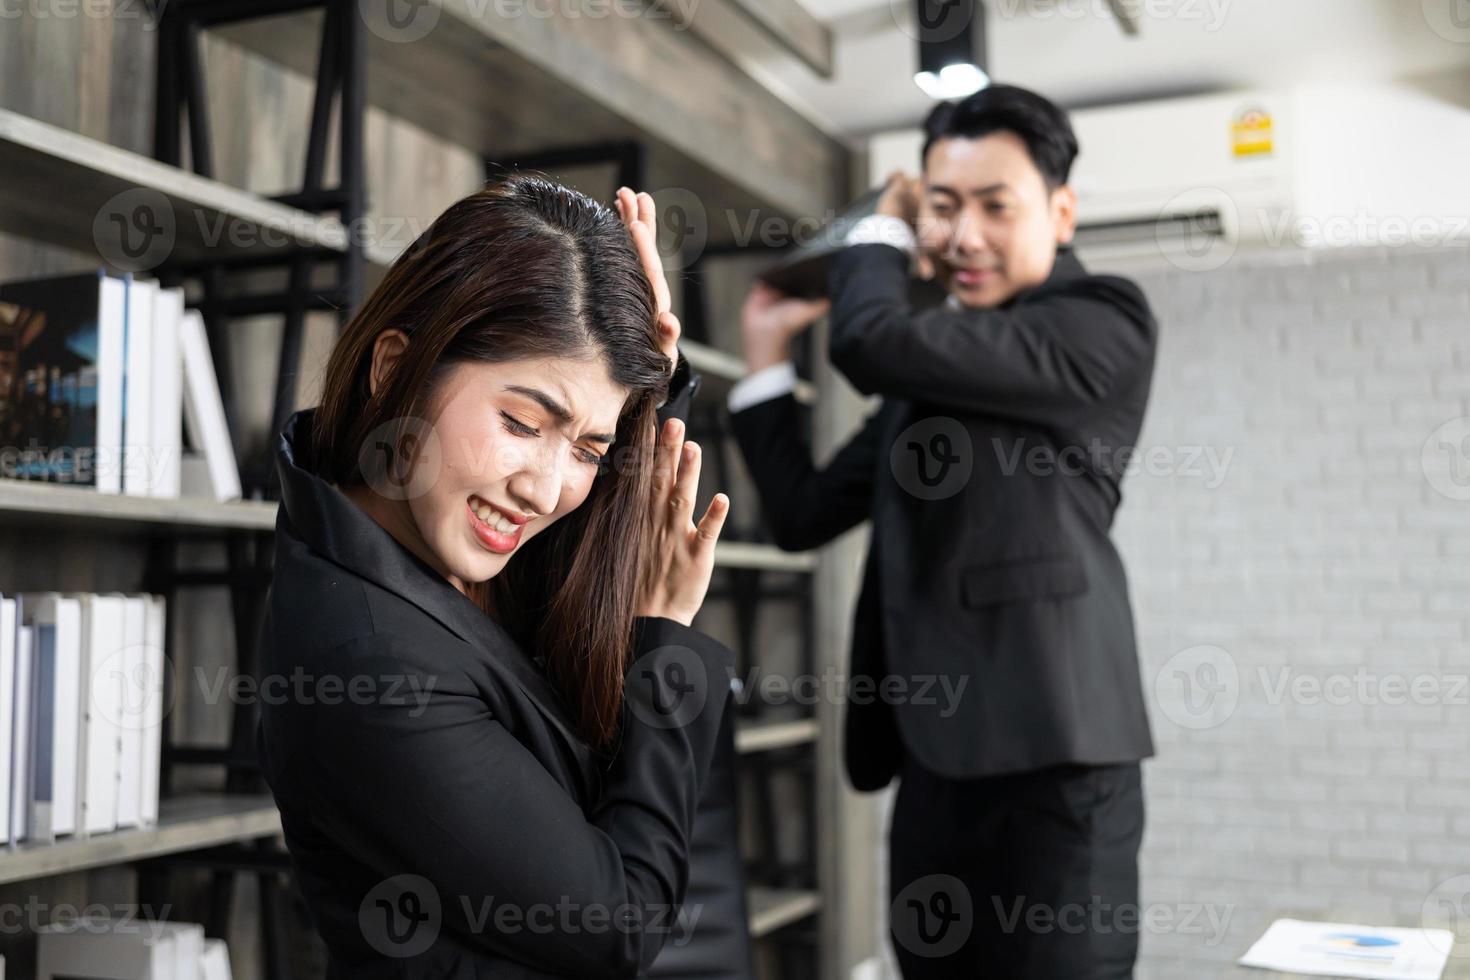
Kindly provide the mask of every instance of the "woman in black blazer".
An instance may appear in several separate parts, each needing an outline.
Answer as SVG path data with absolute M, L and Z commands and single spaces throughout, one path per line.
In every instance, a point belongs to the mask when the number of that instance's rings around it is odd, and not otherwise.
M 619 191 L 618 215 L 575 192 L 536 178 L 516 177 L 453 204 L 396 264 L 345 329 L 329 361 L 321 406 L 294 414 L 278 445 L 281 494 L 274 576 L 262 646 L 263 691 L 259 746 L 265 773 L 279 806 L 293 866 L 329 951 L 332 977 L 627 977 L 644 975 L 663 946 L 686 940 L 699 910 L 684 909 L 694 818 L 725 716 L 734 655 L 689 624 L 704 598 L 728 501 L 721 493 L 694 525 L 699 448 L 682 440 L 682 417 L 698 380 L 682 357 L 654 239 L 652 198 Z

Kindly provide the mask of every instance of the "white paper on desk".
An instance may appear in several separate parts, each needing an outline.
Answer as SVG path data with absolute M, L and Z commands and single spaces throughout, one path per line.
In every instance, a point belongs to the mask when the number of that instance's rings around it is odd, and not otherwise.
M 1383 980 L 1440 980 L 1454 938 L 1449 931 L 1436 929 L 1378 928 L 1351 924 L 1310 922 L 1279 918 L 1239 961 L 1242 966 L 1257 967 L 1290 973 Z

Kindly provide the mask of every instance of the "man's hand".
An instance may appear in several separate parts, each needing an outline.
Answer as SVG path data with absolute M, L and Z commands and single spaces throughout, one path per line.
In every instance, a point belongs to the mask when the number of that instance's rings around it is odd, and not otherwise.
M 911 177 L 901 171 L 895 171 L 889 175 L 885 189 L 878 202 L 875 213 L 897 218 L 904 221 L 911 228 L 917 228 L 922 197 L 922 178 Z
M 654 200 L 649 193 L 636 193 L 624 186 L 617 191 L 616 204 L 618 212 L 633 239 L 645 272 L 651 283 L 655 296 L 659 347 L 671 362 L 670 373 L 671 377 L 677 368 L 678 356 L 677 342 L 681 334 L 681 325 L 671 310 L 671 293 L 664 273 L 662 260 L 657 248 L 657 214 Z
M 807 300 L 789 297 L 758 280 L 752 287 L 742 307 L 741 323 L 747 369 L 753 372 L 788 359 L 790 341 L 830 310 L 830 301 L 826 299 Z
M 920 226 L 923 203 L 923 178 L 912 178 L 900 171 L 896 171 L 889 175 L 887 184 L 874 213 L 903 220 L 916 233 L 920 246 L 915 258 L 914 274 L 920 279 L 931 280 L 935 278 L 936 272 L 933 256 L 925 245 L 925 235 Z M 932 222 L 924 222 L 932 227 Z

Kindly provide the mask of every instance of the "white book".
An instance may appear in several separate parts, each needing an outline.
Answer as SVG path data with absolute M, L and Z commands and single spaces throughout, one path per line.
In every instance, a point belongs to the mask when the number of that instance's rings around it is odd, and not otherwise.
M 145 925 L 159 931 L 168 936 L 174 951 L 173 973 L 176 978 L 199 978 L 204 956 L 205 944 L 204 928 L 201 924 L 169 921 L 149 921 Z
M 184 412 L 191 443 L 202 450 L 207 462 L 215 499 L 221 501 L 241 499 L 242 493 L 238 464 L 227 423 L 202 316 L 196 310 L 187 310 L 182 321 L 180 338 L 184 364 Z
M 119 791 L 117 796 L 116 822 L 119 827 L 135 827 L 141 823 L 141 771 L 143 732 L 134 719 L 129 718 L 129 723 L 122 726 L 120 733 L 121 739 L 119 781 Z M 144 666 L 144 652 L 147 641 L 147 597 L 130 594 L 124 598 L 124 614 L 119 648 L 126 678 L 125 700 L 136 705 L 136 688 Z
M 28 823 L 31 770 L 33 683 L 33 628 L 23 624 L 24 599 L 17 599 L 17 631 L 15 689 L 16 693 L 13 731 L 10 794 L 10 822 L 13 840 L 29 839 L 30 833 Z
M 181 496 L 187 498 L 215 499 L 215 491 L 213 477 L 209 470 L 208 462 L 202 452 L 191 449 L 185 451 L 182 458 L 181 477 Z
M 232 980 L 232 970 L 226 940 L 206 938 L 203 957 L 201 961 L 200 980 Z
M 176 498 L 180 495 L 182 440 L 182 357 L 180 343 L 181 322 L 184 314 L 184 294 L 182 288 L 160 289 L 154 303 L 153 332 L 153 355 L 150 414 L 152 429 L 153 469 L 152 496 Z
M 34 685 L 31 813 L 27 823 L 34 840 L 48 841 L 56 836 L 71 834 L 77 830 L 79 737 L 81 729 L 81 601 L 55 593 L 28 593 L 24 608 L 34 629 Z
M 127 288 L 124 280 L 110 276 L 103 276 L 100 285 L 101 305 L 98 325 L 97 400 L 97 419 L 95 457 L 96 486 L 99 493 L 122 493 L 124 388 L 125 384 L 126 307 Z
M 153 471 L 152 445 L 153 433 L 150 415 L 152 362 L 153 308 L 159 290 L 155 282 L 130 278 L 127 285 L 127 309 L 123 430 L 124 453 L 122 491 L 129 495 L 148 495 L 150 475 Z
M 122 595 L 77 595 L 81 603 L 83 640 L 82 655 L 82 729 L 80 761 L 81 783 L 79 826 L 84 833 L 105 833 L 118 828 L 118 806 L 122 743 L 121 722 L 124 710 L 126 667 L 120 641 L 124 633 L 124 607 Z
M 176 934 L 156 927 L 164 924 L 132 918 L 77 917 L 37 927 L 36 977 L 40 980 L 74 980 L 79 977 L 100 980 L 179 980 L 175 967 L 178 956 L 175 948 Z
M 160 792 L 160 758 L 164 719 L 166 626 L 166 598 L 157 595 L 147 597 L 143 661 L 137 683 L 129 687 L 130 692 L 139 699 L 129 712 L 127 718 L 139 726 L 141 732 L 139 819 L 142 825 L 149 826 L 157 824 Z
M 11 843 L 11 797 L 13 728 L 14 720 L 17 626 L 16 617 L 17 611 L 15 598 L 0 598 L 0 844 Z

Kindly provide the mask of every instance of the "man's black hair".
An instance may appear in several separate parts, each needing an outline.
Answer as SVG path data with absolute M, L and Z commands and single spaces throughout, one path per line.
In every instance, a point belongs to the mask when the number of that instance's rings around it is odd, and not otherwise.
M 1067 183 L 1072 164 L 1078 153 L 1078 143 L 1066 113 L 1045 97 L 1023 88 L 1007 85 L 992 85 L 958 102 L 942 102 L 933 109 L 923 124 L 926 136 L 922 159 L 927 160 L 929 150 L 938 140 L 946 138 L 977 138 L 996 131 L 1011 131 L 1023 140 L 1034 163 L 1043 176 L 1050 190 Z

